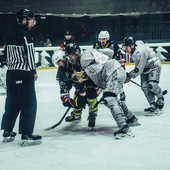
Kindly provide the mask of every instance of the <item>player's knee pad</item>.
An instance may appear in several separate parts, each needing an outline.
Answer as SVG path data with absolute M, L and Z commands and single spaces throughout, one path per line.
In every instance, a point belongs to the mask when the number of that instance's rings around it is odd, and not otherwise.
M 108 92 L 104 92 L 103 94 L 103 98 L 105 102 L 104 102 L 107 107 L 110 108 L 114 106 L 117 102 L 117 95 L 114 93 Z
M 145 93 L 147 90 L 148 92 L 148 84 L 146 83 L 142 83 L 141 86 L 142 91 Z
M 104 104 L 109 108 L 113 108 L 117 102 L 116 98 L 111 96 L 109 96 L 104 99 Z
M 96 112 L 98 110 L 97 99 L 98 98 L 93 98 L 95 99 L 87 99 L 88 102 L 89 112 Z
M 73 110 L 72 114 L 73 114 L 77 116 L 78 116 L 82 114 L 82 109 L 80 108 L 73 108 Z
M 85 106 L 87 103 L 87 101 L 86 96 L 74 95 L 74 100 L 76 104 L 76 107 L 79 108 L 85 108 Z
M 154 93 L 156 92 L 159 87 L 158 84 L 158 82 L 152 81 L 148 83 L 148 90 Z

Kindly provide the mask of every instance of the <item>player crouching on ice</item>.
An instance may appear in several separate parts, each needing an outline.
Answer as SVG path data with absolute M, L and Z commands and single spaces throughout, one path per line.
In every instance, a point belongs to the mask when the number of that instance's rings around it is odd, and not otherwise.
M 143 91 L 151 107 L 147 108 L 144 110 L 146 114 L 147 115 L 151 115 L 160 114 L 160 110 L 164 107 L 164 99 L 162 91 L 158 84 L 160 79 L 161 67 L 161 63 L 158 57 L 154 51 L 143 43 L 143 41 L 136 41 L 131 37 L 127 37 L 124 39 L 123 46 L 125 47 L 125 51 L 130 54 L 135 63 L 135 68 L 128 73 L 127 74 L 127 78 L 125 83 L 130 82 L 131 78 L 136 78 L 139 74 L 141 78 L 141 88 Z M 155 101 L 155 96 L 157 99 L 157 101 Z
M 91 128 L 95 127 L 95 121 L 97 114 L 98 107 L 97 106 L 97 96 L 96 85 L 91 81 L 87 75 L 85 75 L 79 62 L 71 63 L 70 64 L 68 58 L 65 57 L 65 52 L 61 50 L 57 50 L 52 57 L 53 63 L 58 67 L 58 71 L 57 75 L 59 82 L 61 99 L 65 107 L 73 107 L 73 111 L 72 111 L 70 116 L 67 116 L 65 120 L 68 122 L 79 120 L 81 119 L 81 116 L 83 108 L 85 108 L 86 104 L 88 104 L 89 110 L 88 122 L 88 126 Z M 72 87 L 73 85 L 75 88 L 74 99 L 70 98 L 70 97 L 69 93 Z M 67 47 L 66 51 L 68 55 L 72 50 L 71 48 Z M 80 76 L 84 75 L 82 79 L 80 80 L 76 79 L 80 77 Z
M 119 128 L 119 130 L 115 132 L 114 133 L 115 138 L 119 139 L 126 136 L 133 136 L 130 129 L 128 124 L 137 124 L 138 120 L 127 107 L 124 101 L 120 101 L 117 96 L 120 94 L 120 89 L 121 89 L 126 78 L 126 74 L 125 70 L 121 67 L 120 63 L 114 59 L 112 59 L 113 54 L 113 50 L 109 49 L 92 49 L 84 51 L 81 53 L 80 49 L 78 47 L 79 50 L 76 50 L 69 54 L 69 59 L 73 62 L 77 61 L 75 60 L 80 60 L 81 65 L 85 72 L 90 78 L 98 87 L 103 89 L 103 98 L 105 102 L 105 104 L 110 110 Z M 75 48 L 73 44 L 73 48 Z

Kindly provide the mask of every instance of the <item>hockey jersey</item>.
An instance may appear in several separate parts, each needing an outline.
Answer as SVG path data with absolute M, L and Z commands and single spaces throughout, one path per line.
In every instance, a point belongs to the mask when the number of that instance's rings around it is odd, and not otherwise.
M 65 39 L 61 42 L 60 47 L 62 50 L 65 50 L 65 46 L 69 44 L 74 43 L 75 42 L 71 39 L 67 40 L 68 39 Z
M 113 51 L 113 50 L 106 48 L 108 49 L 97 49 L 99 50 L 94 49 L 90 50 L 86 50 L 81 56 L 80 62 L 81 60 L 81 66 L 82 66 L 86 73 L 97 86 L 101 88 L 105 88 L 105 87 L 107 80 L 117 68 L 121 67 L 121 66 L 117 60 L 113 59 L 112 58 L 114 52 Z
M 142 74 L 146 74 L 153 70 L 157 68 L 161 68 L 161 64 L 160 60 L 155 52 L 150 48 L 143 43 L 143 41 L 136 41 L 136 47 L 134 52 L 133 53 L 131 57 L 134 62 L 135 62 L 135 68 L 131 71 L 130 71 L 128 76 L 131 78 L 135 78 L 139 75 Z
M 122 58 L 121 52 L 117 43 L 113 41 L 108 40 L 106 44 L 104 45 L 100 43 L 102 42 L 98 42 L 94 44 L 93 43 L 93 48 L 96 49 L 104 49 L 108 48 L 114 51 L 113 56 L 112 57 L 117 60 L 123 59 Z

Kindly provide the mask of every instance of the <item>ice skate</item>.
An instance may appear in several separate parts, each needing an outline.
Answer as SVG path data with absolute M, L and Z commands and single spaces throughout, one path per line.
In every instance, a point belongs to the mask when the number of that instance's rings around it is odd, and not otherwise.
M 90 112 L 87 120 L 90 121 L 88 123 L 88 127 L 90 127 L 90 131 L 91 129 L 92 131 L 95 126 L 96 113 L 92 112 Z
M 22 135 L 21 138 L 22 142 L 21 140 L 21 146 L 27 146 L 38 145 L 42 143 L 42 139 L 41 141 L 42 137 L 38 135 Z
M 133 115 L 132 118 L 126 120 L 126 124 L 127 123 L 129 127 L 136 126 L 140 126 L 142 124 L 139 123 L 137 118 Z
M 76 115 L 72 112 L 71 111 L 71 115 L 66 117 L 65 120 L 65 121 L 69 122 L 79 120 L 81 119 L 81 114 L 77 115 Z
M 153 103 L 152 102 L 151 107 L 145 109 L 144 111 L 146 116 L 151 116 L 160 115 L 160 110 L 156 104 L 157 103 Z
M 115 139 L 120 139 L 126 137 L 134 137 L 134 135 L 132 134 L 130 129 L 128 125 L 125 125 L 121 127 L 118 131 L 114 132 L 114 135 Z
M 15 132 L 5 131 L 3 134 L 3 138 L 4 136 L 3 141 L 4 143 L 11 142 L 16 138 L 14 137 L 18 134 Z

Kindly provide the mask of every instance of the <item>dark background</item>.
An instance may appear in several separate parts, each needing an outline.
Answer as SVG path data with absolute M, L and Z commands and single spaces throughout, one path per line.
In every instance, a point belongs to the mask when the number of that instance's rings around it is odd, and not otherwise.
M 58 46 L 64 38 L 64 33 L 69 30 L 72 33 L 73 39 L 81 45 L 91 45 L 98 40 L 97 36 L 101 30 L 105 30 L 109 31 L 111 39 L 120 43 L 125 36 L 133 36 L 137 40 L 142 40 L 149 43 L 160 42 L 170 42 L 170 0 L 145 0 L 141 1 L 137 0 L 86 0 L 88 1 L 80 0 L 47 0 L 49 1 L 41 0 L 28 0 L 6 0 L 4 1 L 0 0 L 0 46 L 3 46 L 5 43 L 7 35 L 13 30 L 16 25 L 15 17 L 15 13 L 22 8 L 28 8 L 35 12 L 37 21 L 36 27 L 34 28 L 33 37 L 34 35 L 35 46 L 40 46 L 41 37 L 49 38 L 51 40 L 52 46 Z

